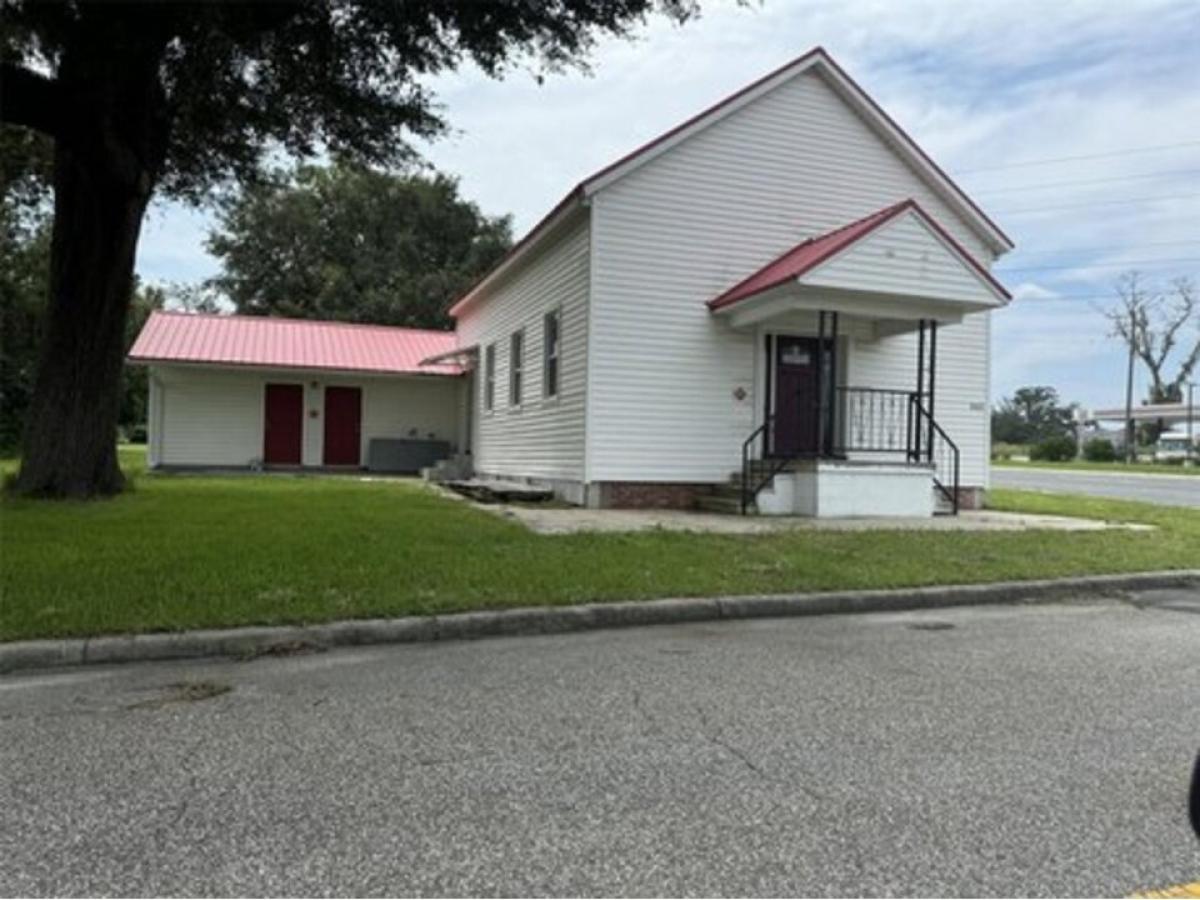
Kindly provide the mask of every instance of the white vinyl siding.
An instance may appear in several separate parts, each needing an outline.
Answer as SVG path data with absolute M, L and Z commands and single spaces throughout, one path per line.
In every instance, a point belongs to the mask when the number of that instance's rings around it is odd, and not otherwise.
M 967 315 L 960 325 L 938 327 L 935 379 L 935 419 L 957 444 L 961 455 L 961 484 L 987 487 L 990 443 L 990 414 L 987 400 L 989 323 L 990 312 Z M 906 334 L 886 337 L 876 340 L 852 340 L 847 355 L 847 383 L 853 386 L 890 386 L 915 391 L 916 381 L 917 335 Z
M 197 366 L 162 366 L 151 369 L 156 394 L 149 421 L 156 464 L 171 466 L 246 466 L 262 458 L 265 386 L 269 384 L 295 384 L 304 386 L 302 461 L 304 466 L 321 466 L 323 457 L 324 423 L 324 389 L 329 386 L 355 386 L 362 390 L 361 461 L 365 466 L 370 439 L 378 437 L 445 440 L 455 447 L 459 440 L 459 378 L 416 376 L 361 377 L 312 371 L 249 371 Z
M 159 384 L 159 422 L 150 422 L 161 465 L 171 466 L 246 466 L 263 456 L 264 389 L 267 382 L 303 384 L 303 380 L 278 376 L 265 378 L 257 374 L 195 368 L 164 368 L 152 372 Z
M 735 331 L 705 308 L 705 303 L 803 239 L 837 227 L 911 196 L 984 265 L 993 258 L 979 236 L 833 92 L 817 72 L 798 76 L 603 189 L 592 197 L 593 263 L 590 405 L 587 438 L 590 481 L 723 481 L 739 463 L 741 444 L 753 428 L 763 401 L 755 393 L 756 335 Z M 986 447 L 979 441 L 987 422 L 987 324 L 982 314 L 940 332 L 938 418 L 966 451 L 963 484 L 986 482 Z M 909 387 L 915 363 L 902 342 L 879 342 L 873 387 Z M 972 409 L 959 419 L 958 407 Z
M 873 290 L 883 294 L 934 297 L 967 303 L 996 305 L 1002 302 L 971 268 L 913 211 L 897 217 L 840 254 L 803 276 L 802 284 L 836 289 Z
M 510 405 L 498 406 L 493 414 L 476 417 L 473 455 L 476 470 L 485 474 L 576 481 L 583 480 L 585 383 L 586 379 L 589 263 L 589 228 L 586 212 L 570 223 L 512 277 L 506 277 L 461 313 L 458 323 L 459 344 L 485 346 L 501 341 L 506 347 L 514 331 L 524 331 L 525 361 L 521 381 L 523 403 L 520 415 L 513 414 Z M 545 365 L 528 365 L 528 347 L 543 347 L 546 314 L 560 309 L 558 396 L 546 396 L 544 387 Z M 510 353 L 499 354 L 495 377 L 499 384 L 509 384 Z

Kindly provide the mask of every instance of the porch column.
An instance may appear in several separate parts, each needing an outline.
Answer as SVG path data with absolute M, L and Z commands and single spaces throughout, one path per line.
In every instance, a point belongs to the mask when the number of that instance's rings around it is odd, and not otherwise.
M 824 374 L 826 311 L 820 310 L 818 314 L 818 332 L 817 336 L 815 385 L 816 389 L 816 445 L 815 449 L 817 457 L 825 456 L 825 432 L 824 425 L 825 395 Z
M 935 385 L 937 350 L 937 320 L 930 320 L 929 327 L 929 398 L 928 411 L 929 415 L 928 430 L 927 453 L 932 461 L 933 447 L 933 435 L 935 404 Z
M 837 388 L 838 384 L 838 353 L 839 313 L 832 312 L 829 344 L 830 348 L 829 357 L 829 382 L 828 386 L 829 422 L 828 447 L 821 448 L 833 456 L 835 449 L 835 444 L 838 439 L 838 422 L 839 400 Z
M 916 394 L 917 409 L 912 411 L 912 429 L 913 445 L 911 449 L 914 461 L 920 461 L 922 449 L 922 430 L 919 412 L 924 397 L 925 319 L 918 319 L 918 336 Z

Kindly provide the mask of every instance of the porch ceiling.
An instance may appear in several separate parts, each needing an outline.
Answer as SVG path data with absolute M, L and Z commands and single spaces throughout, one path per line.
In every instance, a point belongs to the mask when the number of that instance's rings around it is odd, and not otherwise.
M 904 332 L 917 328 L 920 321 L 935 321 L 942 325 L 959 323 L 967 312 L 978 311 L 978 307 L 966 308 L 965 304 L 931 298 L 881 294 L 876 292 L 823 289 L 791 283 L 774 288 L 725 311 L 718 311 L 734 329 L 746 329 L 762 325 L 779 325 L 805 316 L 814 319 L 820 311 L 839 313 L 844 319 L 860 319 L 894 333 Z

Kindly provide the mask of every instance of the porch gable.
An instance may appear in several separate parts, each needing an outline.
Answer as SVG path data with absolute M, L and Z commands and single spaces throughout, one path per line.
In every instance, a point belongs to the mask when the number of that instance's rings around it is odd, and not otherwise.
M 778 305 L 812 294 L 813 290 L 840 292 L 847 301 L 878 303 L 878 297 L 912 297 L 944 306 L 956 315 L 1003 306 L 1012 295 L 913 199 L 908 199 L 822 235 L 803 241 L 707 303 L 714 313 L 735 312 L 738 318 L 747 317 L 747 306 Z

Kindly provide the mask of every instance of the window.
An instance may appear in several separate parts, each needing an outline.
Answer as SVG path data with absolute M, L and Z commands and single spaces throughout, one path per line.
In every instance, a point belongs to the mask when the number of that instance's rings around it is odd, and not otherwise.
M 514 408 L 521 407 L 523 370 L 523 331 L 515 331 L 510 338 L 509 391 L 509 405 Z
M 560 336 L 560 311 L 556 309 L 546 314 L 544 318 L 543 381 L 544 396 L 549 397 L 557 397 L 559 385 Z
M 494 409 L 495 393 L 495 373 L 496 361 L 494 344 L 489 344 L 485 349 L 484 372 L 484 381 L 483 385 L 484 393 L 483 403 L 485 411 L 490 412 Z

